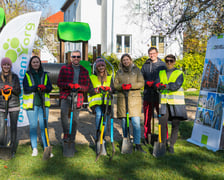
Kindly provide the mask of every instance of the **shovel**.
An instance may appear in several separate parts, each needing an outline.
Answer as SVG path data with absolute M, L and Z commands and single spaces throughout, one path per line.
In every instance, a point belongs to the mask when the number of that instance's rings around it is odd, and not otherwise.
M 152 103 L 152 133 L 150 134 L 148 134 L 148 143 L 152 145 L 153 146 L 154 146 L 154 142 L 158 141 L 158 135 L 156 134 L 154 134 L 155 123 L 154 112 L 154 103 Z
M 7 94 L 2 90 L 4 89 L 1 89 L 1 92 L 4 98 L 5 102 L 5 124 L 4 122 L 5 128 L 4 127 L 5 134 L 4 132 L 5 136 L 4 145 L 0 145 L 0 158 L 6 160 L 8 160 L 12 158 L 12 145 L 8 146 L 7 145 L 7 124 L 8 118 L 7 120 L 8 110 L 8 104 L 9 98 L 11 94 L 11 89 L 7 89 L 9 90 Z
M 126 112 L 126 119 L 127 123 L 126 121 L 127 127 L 127 138 L 125 137 L 123 137 L 121 152 L 123 154 L 131 154 L 132 152 L 133 145 L 132 144 L 130 138 L 129 123 L 129 119 L 128 104 L 128 95 L 129 91 L 128 90 L 124 90 L 126 91 L 123 91 L 125 96 Z
M 50 158 L 52 150 L 52 146 L 50 146 L 48 134 L 47 121 L 46 116 L 45 101 L 45 93 L 44 93 L 39 90 L 38 91 L 41 96 L 42 105 L 43 113 L 44 124 L 45 130 L 45 136 L 46 140 L 45 138 L 47 145 L 48 146 L 44 148 L 43 159 L 44 160 L 48 160 Z
M 114 105 L 113 102 L 113 98 L 111 95 L 111 137 L 112 151 L 112 156 L 110 158 L 111 161 L 115 153 L 115 148 L 113 136 L 113 122 L 114 118 L 113 105 Z
M 68 142 L 64 141 L 63 146 L 63 156 L 66 157 L 73 157 L 75 152 L 75 145 L 74 141 L 69 140 Z M 73 91 L 71 92 L 72 96 L 71 103 L 72 104 L 70 117 L 70 121 L 69 136 L 71 136 L 72 130 L 73 115 L 75 110 L 74 105 L 75 107 L 74 100 L 77 95 L 78 89 L 75 89 L 74 93 Z
M 104 106 L 105 95 L 108 95 L 108 92 L 104 91 L 102 91 L 103 95 L 102 100 L 102 106 L 103 111 L 100 123 L 100 128 L 98 128 L 97 133 L 97 139 L 96 150 L 97 156 L 95 162 L 99 159 L 100 155 L 105 155 L 107 154 L 105 146 L 105 143 L 103 139 L 104 132 L 106 121 L 105 122 L 106 118 L 108 109 L 109 102 L 109 98 L 108 98 L 106 106 L 106 108 L 104 108 L 105 104 Z M 98 136 L 100 130 L 100 141 L 98 141 Z
M 157 158 L 158 157 L 164 156 L 166 152 L 166 147 L 164 143 L 162 143 L 161 138 L 161 124 L 159 124 L 159 143 L 158 141 L 154 143 L 153 154 L 153 156 Z
M 159 120 L 159 124 L 158 126 L 159 130 L 159 134 L 158 141 L 154 143 L 153 152 L 153 156 L 157 158 L 158 157 L 164 156 L 166 152 L 166 145 L 162 142 L 161 138 L 162 140 L 161 135 L 161 122 L 160 124 L 161 118 L 160 120 L 161 114 L 161 104 L 159 104 L 159 114 L 158 116 Z M 160 101 L 160 91 L 159 93 L 159 103 Z

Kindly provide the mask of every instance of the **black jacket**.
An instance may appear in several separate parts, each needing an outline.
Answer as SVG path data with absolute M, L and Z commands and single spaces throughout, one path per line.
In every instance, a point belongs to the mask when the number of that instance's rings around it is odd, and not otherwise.
M 20 96 L 21 91 L 20 84 L 18 76 L 14 73 L 12 71 L 12 83 L 6 82 L 4 83 L 1 78 L 0 78 L 0 88 L 3 88 L 4 85 L 7 85 L 12 86 L 13 90 L 12 88 L 12 93 L 9 99 L 9 103 L 8 108 L 17 107 L 21 106 L 20 105 L 19 94 Z M 0 107 L 1 109 L 5 109 L 5 101 L 0 91 L 1 96 L 0 97 Z M 1 77 L 1 73 L 2 73 L 1 71 L 0 76 Z
M 153 102 L 159 102 L 159 97 L 157 92 L 152 86 L 151 88 L 145 83 L 148 81 L 156 81 L 159 77 L 159 71 L 162 70 L 166 69 L 166 64 L 158 58 L 158 61 L 156 63 L 152 63 L 151 59 L 148 59 L 143 65 L 141 71 L 143 75 L 145 82 L 143 96 L 144 94 L 144 101 Z

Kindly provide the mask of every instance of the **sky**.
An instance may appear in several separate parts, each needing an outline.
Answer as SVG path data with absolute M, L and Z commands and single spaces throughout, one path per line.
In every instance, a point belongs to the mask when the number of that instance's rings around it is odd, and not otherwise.
M 42 16 L 48 13 L 48 10 L 51 9 L 53 14 L 59 11 L 60 11 L 60 10 L 62 6 L 62 4 L 63 6 L 66 0 L 49 0 L 49 8 L 45 8 L 45 11 L 44 9 L 42 13 L 44 14 Z

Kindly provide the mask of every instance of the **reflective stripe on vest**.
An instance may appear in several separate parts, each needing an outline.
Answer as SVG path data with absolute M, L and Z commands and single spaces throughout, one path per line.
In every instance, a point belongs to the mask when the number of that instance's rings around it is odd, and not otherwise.
M 33 107 L 34 95 L 36 94 L 34 92 L 27 94 L 23 94 L 23 108 L 26 109 L 32 109 Z M 34 82 L 34 80 L 32 76 L 31 76 L 27 73 L 25 74 L 27 78 L 28 84 L 30 87 L 33 86 Z M 45 93 L 45 106 L 48 107 L 50 106 L 50 97 L 49 93 Z M 45 72 L 45 76 L 42 76 L 41 78 L 41 82 L 45 81 L 44 82 L 45 87 L 47 84 L 47 75 Z
M 161 104 L 181 105 L 185 104 L 184 96 L 184 92 L 182 86 L 176 91 L 163 90 L 161 93 Z M 176 82 L 177 79 L 183 72 L 179 70 L 176 70 L 171 73 L 169 80 L 167 80 L 167 77 L 166 70 L 159 71 L 160 83 L 165 84 L 173 83 Z
M 99 94 L 96 94 L 92 96 L 88 96 L 89 107 L 91 107 L 97 105 L 102 105 L 102 100 L 103 94 L 101 93 L 97 93 Z M 93 85 L 93 88 L 96 88 L 101 86 L 101 82 L 99 81 L 97 76 L 95 75 L 91 75 L 90 78 Z M 103 86 L 107 86 L 110 87 L 111 81 L 112 76 L 107 76 L 107 81 L 103 83 Z M 106 106 L 107 102 L 107 95 L 105 95 L 104 105 L 105 104 Z M 109 98 L 109 105 L 111 105 L 111 98 Z

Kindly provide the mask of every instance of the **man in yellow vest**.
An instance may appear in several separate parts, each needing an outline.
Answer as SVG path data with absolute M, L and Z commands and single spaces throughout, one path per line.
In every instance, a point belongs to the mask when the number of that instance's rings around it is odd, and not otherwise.
M 179 126 L 180 120 L 185 120 L 187 119 L 187 115 L 185 105 L 184 95 L 184 91 L 182 87 L 184 82 L 184 76 L 182 71 L 177 69 L 174 67 L 176 60 L 175 56 L 171 54 L 170 54 L 165 57 L 165 59 L 167 70 L 161 70 L 159 73 L 159 79 L 155 83 L 156 88 L 160 91 L 160 101 L 161 105 L 160 112 L 160 116 L 161 116 L 159 120 L 161 125 L 161 130 L 162 142 L 165 143 L 166 141 L 167 130 L 166 125 L 168 120 L 172 122 L 172 127 L 170 141 L 170 147 L 169 145 L 168 150 L 170 153 L 174 153 L 174 145 L 177 139 L 178 135 Z

